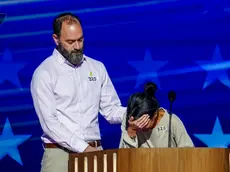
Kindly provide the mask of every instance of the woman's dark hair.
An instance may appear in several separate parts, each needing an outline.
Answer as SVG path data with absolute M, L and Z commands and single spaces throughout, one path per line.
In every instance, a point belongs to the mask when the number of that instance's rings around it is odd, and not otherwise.
M 155 98 L 155 93 L 157 89 L 157 87 L 155 83 L 151 82 L 147 82 L 144 87 L 144 92 L 148 95 L 154 98 Z
M 126 127 L 128 127 L 128 120 L 129 120 L 131 116 L 133 116 L 135 120 L 142 116 L 143 114 L 147 114 L 152 118 L 154 114 L 157 110 L 159 108 L 159 104 L 157 100 L 155 98 L 156 86 L 157 85 L 152 82 L 149 82 L 145 84 L 144 88 L 144 92 L 136 93 L 135 93 L 132 95 L 130 97 L 128 101 L 127 112 L 126 123 Z

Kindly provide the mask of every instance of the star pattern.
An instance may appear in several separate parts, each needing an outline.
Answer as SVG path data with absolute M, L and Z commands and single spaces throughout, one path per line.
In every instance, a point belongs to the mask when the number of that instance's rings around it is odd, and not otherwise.
M 230 82 L 227 71 L 230 67 L 230 61 L 224 61 L 220 52 L 220 49 L 218 45 L 216 45 L 216 47 L 214 51 L 212 60 L 210 61 L 197 61 L 197 62 L 201 67 L 203 69 L 207 71 L 207 76 L 203 86 L 203 89 L 207 88 L 208 86 L 217 81 L 219 81 L 226 86 L 230 88 Z M 211 66 L 213 67 L 210 67 Z
M 194 136 L 201 140 L 204 143 L 209 147 L 210 147 L 227 148 L 230 143 L 230 134 L 225 134 L 223 133 L 221 125 L 219 120 L 217 116 L 214 127 L 211 134 L 194 134 Z
M 5 51 L 3 53 L 2 61 L 0 63 L 0 84 L 1 84 L 6 80 L 10 81 L 12 83 L 16 86 L 20 88 L 21 88 L 21 85 L 18 77 L 18 73 L 23 67 L 24 69 L 25 64 L 23 63 L 13 62 L 12 55 L 11 51 L 9 49 L 5 49 Z
M 167 61 L 153 61 L 152 58 L 150 51 L 147 49 L 145 53 L 145 56 L 143 61 L 130 61 L 128 62 L 129 64 L 130 65 L 136 69 L 139 73 L 137 76 L 137 80 L 136 83 L 135 88 L 137 88 L 147 80 L 151 80 L 156 83 L 156 84 L 160 89 L 160 83 L 158 77 L 158 73 L 157 73 L 159 70 L 160 69 L 168 63 Z
M 1 136 L 0 134 L 0 160 L 6 156 L 7 155 L 8 155 L 16 161 L 21 165 L 23 165 L 20 155 L 20 154 L 17 147 L 31 137 L 31 135 L 15 135 L 13 134 L 11 126 L 9 121 L 7 117 Z
M 230 69 L 230 61 L 223 60 L 223 57 L 230 58 L 227 56 L 221 54 L 219 45 L 216 45 L 212 58 L 208 61 L 197 61 L 197 69 L 201 68 L 202 72 L 206 72 L 206 77 L 203 84 L 202 80 L 203 90 L 212 85 L 220 83 L 230 89 L 230 82 L 228 72 L 229 67 Z M 23 135 L 14 135 L 9 121 L 7 117 L 3 130 L 0 133 L 0 161 L 6 156 L 10 157 L 8 162 L 4 165 L 7 167 L 14 160 L 22 166 L 23 166 L 23 159 L 26 157 L 21 157 L 20 152 L 29 151 L 21 149 L 20 151 L 18 147 L 28 140 L 32 136 L 27 134 Z M 133 67 L 137 72 L 137 76 L 133 75 L 130 80 L 136 79 L 136 83 L 135 88 L 137 88 L 147 80 L 152 80 L 160 89 L 161 87 L 160 80 L 159 80 L 161 69 L 169 62 L 165 61 L 154 61 L 149 49 L 147 49 L 143 60 L 137 61 L 131 61 L 135 59 L 130 58 L 129 65 Z M 0 54 L 0 85 L 7 81 L 11 82 L 15 87 L 22 88 L 18 74 L 20 70 L 24 68 L 26 64 L 13 61 L 12 54 L 9 49 L 5 49 L 2 58 Z M 230 134 L 224 133 L 218 117 L 217 116 L 212 131 L 209 133 L 195 134 L 193 135 L 209 147 L 220 147 L 227 148 L 230 143 Z M 199 14 L 205 19 L 207 18 L 208 24 L 212 21 L 221 21 L 219 19 L 225 19 L 226 14 L 230 13 L 229 0 L 206 0 L 206 5 L 202 2 L 205 6 Z M 4 22 L 7 18 L 7 14 L 0 14 L 0 29 L 6 26 Z M 218 25 L 219 22 L 215 22 L 216 26 L 211 29 L 216 30 L 216 33 L 223 30 L 223 25 Z M 106 134 L 107 130 L 106 126 L 103 132 L 102 130 L 103 138 Z M 185 66 L 181 66 L 182 71 L 188 71 Z M 182 72 L 176 72 L 179 70 L 176 70 L 175 74 L 185 74 Z M 25 164 L 32 164 L 29 159 Z M 14 16 L 9 18 L 11 18 L 15 20 L 18 16 Z M 182 81 L 182 83 L 186 89 L 186 83 Z M 164 85 L 170 89 L 171 85 Z M 202 92 L 197 92 L 198 96 Z M 15 171 L 20 171 L 20 169 L 15 169 Z M 194 13 L 194 18 L 196 18 L 196 14 Z M 191 81 L 197 79 L 191 78 Z M 171 29 L 169 24 L 168 30 Z M 195 35 L 196 31 L 191 34 Z M 228 27 L 228 23 L 224 26 Z M 162 35 L 165 30 L 163 28 Z M 184 59 L 180 57 L 182 62 Z M 12 106 L 11 101 L 9 101 L 11 106 Z M 126 96 L 130 94 L 127 92 Z M 198 24 L 200 23 L 196 22 L 194 23 Z M 181 101 L 187 101 L 186 99 Z M 17 110 L 16 113 L 20 113 Z M 193 84 L 194 82 L 189 84 Z M 229 100 L 225 100 L 225 102 Z

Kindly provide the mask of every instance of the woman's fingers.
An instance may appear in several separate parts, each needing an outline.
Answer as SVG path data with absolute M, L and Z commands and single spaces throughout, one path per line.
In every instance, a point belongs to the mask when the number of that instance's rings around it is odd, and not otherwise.
M 150 119 L 149 118 L 148 114 L 145 114 L 139 118 L 135 121 L 136 123 L 135 122 L 136 127 L 141 129 L 148 124 Z

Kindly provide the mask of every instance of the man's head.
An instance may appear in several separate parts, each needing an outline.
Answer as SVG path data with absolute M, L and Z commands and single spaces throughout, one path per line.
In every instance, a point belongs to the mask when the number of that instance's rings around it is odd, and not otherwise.
M 76 66 L 81 64 L 83 60 L 83 45 L 84 41 L 83 32 L 79 18 L 73 14 L 69 13 L 63 13 L 56 17 L 53 22 L 53 38 L 57 46 L 57 50 L 72 64 Z

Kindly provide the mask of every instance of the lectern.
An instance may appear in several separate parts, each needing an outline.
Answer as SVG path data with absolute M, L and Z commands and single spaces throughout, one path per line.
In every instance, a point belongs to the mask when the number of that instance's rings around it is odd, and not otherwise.
M 69 172 L 229 172 L 229 150 L 222 148 L 137 148 L 135 149 L 131 148 L 129 149 L 117 149 L 86 153 L 70 153 L 69 158 Z

